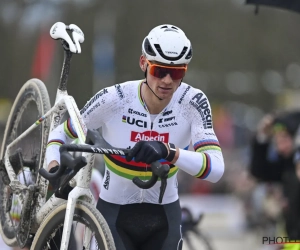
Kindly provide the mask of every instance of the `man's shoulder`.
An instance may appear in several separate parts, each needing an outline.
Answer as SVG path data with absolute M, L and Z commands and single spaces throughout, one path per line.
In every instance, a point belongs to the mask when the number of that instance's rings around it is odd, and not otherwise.
M 182 82 L 179 89 L 180 92 L 178 98 L 179 98 L 178 102 L 179 104 L 186 103 L 188 104 L 192 100 L 196 98 L 201 98 L 202 100 L 202 97 L 207 98 L 204 92 L 201 90 L 190 85 L 186 83 Z
M 110 87 L 113 90 L 115 90 L 117 95 L 118 95 L 119 99 L 123 99 L 128 95 L 132 96 L 133 95 L 136 93 L 139 93 L 135 90 L 137 90 L 139 85 L 141 84 L 142 80 L 131 80 L 133 81 L 128 81 L 120 83 L 118 83 Z
M 113 86 L 117 88 L 119 86 L 124 89 L 127 88 L 136 88 L 141 84 L 143 80 L 133 80 L 129 81 L 118 83 L 114 85 Z

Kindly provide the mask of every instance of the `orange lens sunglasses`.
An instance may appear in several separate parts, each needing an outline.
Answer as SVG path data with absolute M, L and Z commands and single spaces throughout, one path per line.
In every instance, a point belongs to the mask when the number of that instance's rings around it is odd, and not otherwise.
M 161 79 L 162 78 L 164 78 L 168 73 L 173 80 L 178 80 L 183 78 L 184 77 L 187 70 L 187 65 L 183 66 L 166 66 L 152 63 L 146 59 L 147 62 L 149 66 L 149 72 L 151 75 Z

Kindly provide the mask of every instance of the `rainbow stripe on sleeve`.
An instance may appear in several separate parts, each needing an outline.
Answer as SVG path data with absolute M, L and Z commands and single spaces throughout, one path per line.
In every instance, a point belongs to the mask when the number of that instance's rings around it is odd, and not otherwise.
M 61 140 L 57 139 L 52 139 L 54 140 L 50 140 L 47 145 L 47 147 L 52 146 L 50 145 L 55 145 L 60 146 L 64 144 L 65 144 L 65 142 Z
M 69 138 L 74 139 L 78 138 L 76 131 L 74 129 L 70 118 L 68 118 L 64 123 L 64 132 L 66 133 Z
M 216 150 L 221 151 L 221 149 L 218 141 L 216 140 L 210 139 L 208 140 L 203 140 L 198 142 L 194 144 L 194 148 L 196 152 L 201 152 L 209 150 Z
M 201 179 L 205 179 L 210 174 L 212 166 L 211 165 L 211 160 L 210 155 L 204 152 L 205 151 L 210 150 L 214 150 L 221 151 L 221 149 L 218 141 L 217 140 L 210 139 L 206 140 L 203 140 L 198 142 L 194 144 L 194 147 L 195 151 L 201 153 L 203 157 L 202 167 L 200 171 L 194 176 Z
M 210 174 L 211 170 L 211 159 L 209 155 L 210 154 L 205 153 L 201 153 L 203 157 L 202 167 L 200 171 L 194 176 L 197 178 L 203 179 L 208 178 L 206 177 Z

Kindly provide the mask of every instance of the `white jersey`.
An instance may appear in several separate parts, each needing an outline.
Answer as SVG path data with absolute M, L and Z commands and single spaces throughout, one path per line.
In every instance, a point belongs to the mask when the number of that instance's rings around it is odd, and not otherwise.
M 180 150 L 179 158 L 175 164 L 171 165 L 166 189 L 162 204 L 167 204 L 178 200 L 177 176 L 178 170 L 181 169 L 198 178 L 214 182 L 220 179 L 224 171 L 224 161 L 218 141 L 213 129 L 211 109 L 208 99 L 202 91 L 184 83 L 181 84 L 164 110 L 153 119 L 148 112 L 141 93 L 142 80 L 126 82 L 102 89 L 90 99 L 80 112 L 88 129 L 97 129 L 102 127 L 102 134 L 105 140 L 111 145 L 118 148 L 124 148 L 133 147 L 139 140 L 155 140 L 174 143 Z M 133 177 L 137 176 L 143 180 L 148 180 L 152 174 L 150 166 L 144 163 L 128 162 L 121 156 L 104 155 L 104 159 L 106 167 L 101 189 L 100 196 L 105 201 L 117 204 L 125 204 L 146 202 L 158 204 L 161 183 L 159 181 L 150 189 L 141 189 L 132 182 Z M 51 160 L 59 161 L 59 146 L 63 143 L 67 143 L 72 139 L 76 138 L 76 133 L 72 126 L 72 122 L 68 120 L 50 133 L 46 156 L 48 164 Z M 196 152 L 186 151 L 191 141 Z M 168 162 L 161 160 L 161 164 Z

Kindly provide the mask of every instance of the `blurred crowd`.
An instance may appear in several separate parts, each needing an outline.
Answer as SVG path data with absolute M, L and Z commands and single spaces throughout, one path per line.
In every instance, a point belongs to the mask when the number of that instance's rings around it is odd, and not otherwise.
M 239 180 L 232 186 L 232 190 L 240 197 L 244 204 L 247 225 L 247 229 L 259 232 L 262 237 L 288 237 L 289 240 L 300 240 L 300 156 L 299 152 L 300 142 L 300 110 L 288 110 L 286 111 L 276 112 L 264 115 L 257 126 L 257 130 L 251 136 L 249 142 L 249 157 L 246 168 L 242 175 L 237 176 Z M 280 249 L 275 244 L 272 249 Z M 294 246 L 296 250 L 298 246 Z
M 300 240 L 300 123 L 300 111 L 296 109 L 288 109 L 264 114 L 256 125 L 256 129 L 252 131 L 244 131 L 243 144 L 239 149 L 235 149 L 228 147 L 228 137 L 225 143 L 224 153 L 226 164 L 226 169 L 224 177 L 220 183 L 214 184 L 206 182 L 200 182 L 191 178 L 183 173 L 179 174 L 180 189 L 181 193 L 186 193 L 200 194 L 204 195 L 218 193 L 231 194 L 239 199 L 242 203 L 244 208 L 245 224 L 245 230 L 253 232 L 259 237 L 288 237 L 289 240 Z M 281 249 L 282 245 L 278 247 L 275 245 L 265 249 Z M 216 133 L 226 133 L 225 127 L 223 131 L 216 129 Z M 222 146 L 222 136 L 220 136 L 220 141 Z

